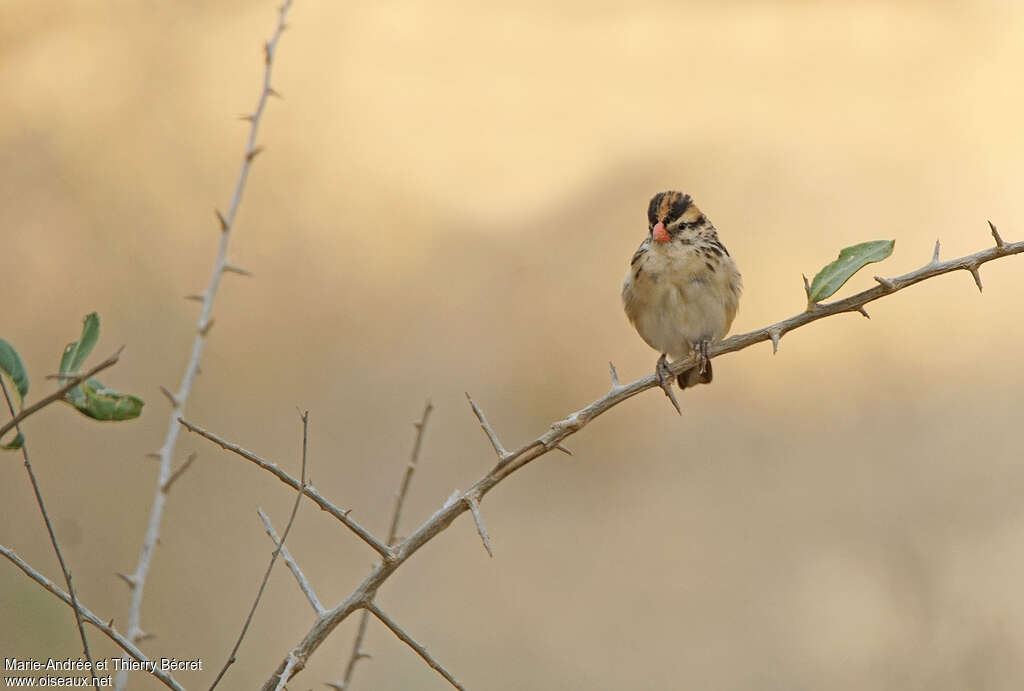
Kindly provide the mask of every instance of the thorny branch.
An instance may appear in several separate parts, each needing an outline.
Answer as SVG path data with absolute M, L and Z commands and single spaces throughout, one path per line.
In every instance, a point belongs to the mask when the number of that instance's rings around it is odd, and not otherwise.
M 128 654 L 132 658 L 144 664 L 151 662 L 133 643 L 116 631 L 113 626 L 113 619 L 106 623 L 80 603 L 76 606 L 69 595 L 60 589 L 48 579 L 25 562 L 12 550 L 0 544 L 0 553 L 24 572 L 28 577 L 69 606 L 73 607 L 83 620 L 91 624 L 102 632 Z M 154 665 L 151 673 L 168 687 L 176 691 L 186 691 L 171 675 Z
M 276 545 L 261 582 L 255 599 L 251 607 L 238 638 L 235 643 L 226 662 L 220 670 L 210 687 L 208 691 L 213 691 L 225 674 L 231 665 L 235 663 L 237 653 L 253 619 L 276 561 L 284 548 L 284 544 L 290 532 L 297 514 L 307 480 L 307 460 L 309 412 L 305 411 L 301 415 L 303 431 L 302 438 L 301 465 L 301 485 L 294 501 L 288 521 L 279 541 L 275 539 Z M 277 688 L 281 688 L 289 678 L 287 674 L 283 674 Z
M 244 155 L 226 217 L 218 209 L 216 213 L 221 231 L 216 260 L 206 290 L 200 297 L 202 304 L 190 356 L 179 389 L 173 393 L 167 392 L 172 405 L 165 440 L 158 453 L 159 463 L 157 487 L 144 540 L 135 570 L 127 580 L 131 590 L 128 620 L 128 638 L 135 643 L 144 636 L 140 626 L 143 592 L 155 547 L 158 541 L 167 495 L 172 476 L 172 462 L 176 441 L 181 428 L 177 421 L 184 413 L 185 406 L 200 366 L 200 361 L 207 336 L 213 323 L 211 312 L 221 279 L 225 272 L 247 275 L 246 271 L 230 263 L 226 253 L 253 159 L 260 150 L 255 143 L 266 104 L 271 96 L 278 95 L 271 85 L 271 75 L 278 42 L 286 26 L 285 20 L 292 0 L 285 0 L 281 5 L 275 30 L 270 40 L 264 46 L 264 72 L 261 91 L 254 112 L 246 118 L 250 124 Z M 127 680 L 126 672 L 118 675 L 116 686 L 120 690 L 124 690 Z
M 435 660 L 423 646 L 416 641 L 382 611 L 373 601 L 366 605 L 366 611 L 371 612 L 401 640 L 414 650 L 429 666 L 437 671 L 453 686 L 461 691 L 465 691 L 464 687 L 442 666 Z
M 385 559 L 389 560 L 393 557 L 392 550 L 385 545 L 349 516 L 350 509 L 342 510 L 321 495 L 314 487 L 308 485 L 301 491 L 323 510 L 341 522 Z M 276 476 L 282 482 L 296 490 L 302 488 L 301 483 L 274 463 L 270 463 L 235 444 L 229 442 L 182 418 L 180 424 L 190 431 L 208 439 L 225 449 L 233 452 Z
M 274 691 L 286 667 L 293 677 L 336 627 L 356 610 L 368 607 L 385 581 L 413 554 L 452 524 L 457 517 L 470 509 L 469 497 L 481 498 L 503 480 L 532 461 L 558 447 L 561 441 L 575 433 L 606 411 L 646 390 L 659 385 L 657 374 L 652 374 L 625 385 L 613 385 L 608 393 L 583 408 L 552 424 L 544 434 L 499 458 L 498 463 L 472 486 L 453 500 L 447 502 L 413 533 L 395 546 L 392 557 L 377 562 L 361 583 L 341 602 L 316 620 L 309 632 L 290 651 L 263 685 L 263 691 Z M 975 275 L 982 264 L 1007 256 L 1024 253 L 1024 242 L 1004 243 L 993 227 L 996 246 L 976 253 L 944 262 L 931 261 L 921 268 L 898 277 L 880 280 L 879 285 L 844 299 L 829 303 L 810 305 L 807 310 L 777 323 L 715 343 L 707 350 L 709 358 L 741 350 L 763 341 L 771 341 L 775 350 L 783 334 L 823 318 L 849 312 L 863 313 L 866 304 L 925 280 L 953 271 L 966 270 Z M 696 365 L 696 356 L 692 356 L 669 364 L 669 370 L 676 375 Z M 225 446 L 216 436 L 206 433 L 208 437 Z
M 389 531 L 388 540 L 389 547 L 393 545 L 398 535 L 400 518 L 413 474 L 416 469 L 428 419 L 433 407 L 428 399 L 420 420 L 414 424 L 416 431 L 416 436 L 410 458 L 403 475 L 399 490 L 397 494 Z M 336 688 L 349 690 L 356 663 L 360 660 L 369 656 L 362 648 L 366 633 L 370 613 L 369 609 L 364 609 L 361 615 L 351 654 L 344 673 L 343 681 L 339 684 L 331 684 Z
M 273 542 L 276 548 L 280 549 L 281 555 L 284 559 L 286 564 L 292 572 L 317 615 L 321 615 L 326 611 L 305 575 L 287 548 L 283 544 L 278 537 L 269 519 L 262 509 L 258 509 L 258 514 L 264 524 L 266 532 Z

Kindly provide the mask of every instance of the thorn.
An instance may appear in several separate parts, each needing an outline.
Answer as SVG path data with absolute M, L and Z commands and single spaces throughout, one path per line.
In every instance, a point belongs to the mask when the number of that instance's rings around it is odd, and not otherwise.
M 121 572 L 115 572 L 115 575 L 122 579 L 130 588 L 134 589 L 137 584 L 137 580 L 133 577 Z
M 251 114 L 243 114 L 245 115 L 240 115 L 239 114 L 238 119 L 244 121 L 252 122 L 255 120 L 255 116 Z
M 145 454 L 146 459 L 147 458 L 151 458 L 156 459 L 158 460 L 162 458 L 162 456 L 160 452 L 150 452 Z
M 662 353 L 656 363 L 655 372 L 658 384 L 668 398 L 679 415 L 682 415 L 681 410 L 672 388 L 673 383 L 676 378 L 670 371 L 666 358 L 666 354 Z
M 866 318 L 870 320 L 870 316 L 866 310 L 863 306 L 859 306 L 856 310 Z
M 198 331 L 202 336 L 206 336 L 216 321 L 214 319 L 210 319 L 207 323 L 199 328 Z
M 981 279 L 977 264 L 968 268 L 969 269 L 980 292 L 982 292 L 983 288 Z
M 771 340 L 773 348 L 773 355 L 777 354 L 779 342 L 781 337 L 781 333 L 779 329 L 771 329 L 769 332 L 769 336 Z
M 184 299 L 193 301 L 202 302 L 205 300 L 205 292 L 203 293 L 199 293 L 189 294 L 183 297 Z
M 345 509 L 340 512 L 342 516 L 347 517 L 352 511 L 351 507 L 350 509 Z
M 473 515 L 476 526 L 484 547 L 489 555 L 493 558 L 493 553 L 490 542 L 490 539 L 484 526 L 483 521 L 478 502 L 475 496 L 465 496 L 465 500 Z
M 181 466 L 170 475 L 165 483 L 161 486 L 161 490 L 165 493 L 168 492 L 173 483 L 179 479 L 196 459 L 198 455 L 197 452 L 192 451 L 188 456 Z
M 896 290 L 896 286 L 891 280 L 877 276 L 874 276 L 874 280 L 884 287 L 886 290 L 891 291 Z
M 561 444 L 558 444 L 554 447 L 558 450 L 566 454 L 566 455 L 573 456 L 573 452 Z
M 990 221 L 988 221 L 991 231 L 997 247 L 1002 247 L 1006 244 L 1001 237 L 995 225 Z
M 240 267 L 232 264 L 226 263 L 223 267 L 224 272 L 234 273 L 240 275 L 248 277 L 249 276 L 253 276 L 251 272 Z
M 228 222 L 219 209 L 215 209 L 215 213 L 218 219 L 222 232 L 226 232 L 229 230 L 229 226 Z
M 160 385 L 159 389 L 165 396 L 170 402 L 174 408 L 180 407 L 180 403 L 178 398 L 173 394 L 164 386 Z
M 610 375 L 611 380 L 613 388 L 617 388 L 620 387 L 620 384 L 615 366 L 611 361 L 609 361 Z
M 507 457 L 508 453 L 502 445 L 493 429 L 480 409 L 473 400 L 468 392 L 464 392 L 469 403 L 482 428 L 487 436 L 500 460 L 504 460 Z
M 107 628 L 109 629 L 113 629 L 114 627 L 114 618 L 111 618 L 107 623 Z
M 324 685 L 333 689 L 336 691 L 344 691 L 344 683 L 340 682 L 325 682 Z
M 810 284 L 806 275 L 802 274 L 806 297 L 810 303 L 811 297 L 811 293 Z
M 154 634 L 143 631 L 140 630 L 138 634 L 135 639 L 138 643 L 149 639 L 156 638 L 156 634 Z
M 263 146 L 257 146 L 246 154 L 246 160 L 251 162 L 257 155 L 263 151 Z
M 275 97 L 282 100 L 284 99 L 283 95 L 273 88 L 268 86 L 267 91 L 268 96 Z
M 372 659 L 373 655 L 365 651 L 366 650 L 359 649 L 356 654 L 357 659 Z
M 940 243 L 939 239 L 937 239 L 935 245 L 932 258 L 932 263 L 939 263 Z

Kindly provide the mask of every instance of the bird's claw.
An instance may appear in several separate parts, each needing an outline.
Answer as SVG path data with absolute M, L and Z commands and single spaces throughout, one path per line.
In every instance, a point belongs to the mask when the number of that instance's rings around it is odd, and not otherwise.
M 675 377 L 669 369 L 665 354 L 662 354 L 657 362 L 656 369 L 659 385 L 671 402 L 678 414 L 681 415 L 681 410 L 672 388 L 672 384 Z
M 709 361 L 708 354 L 709 340 L 701 340 L 694 344 L 693 351 L 697 359 L 700 374 L 703 375 L 707 372 Z

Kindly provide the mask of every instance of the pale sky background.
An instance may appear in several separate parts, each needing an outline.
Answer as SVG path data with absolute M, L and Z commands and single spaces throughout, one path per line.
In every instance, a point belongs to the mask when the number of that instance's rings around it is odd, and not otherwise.
M 734 333 L 760 328 L 804 309 L 803 281 L 850 243 L 895 238 L 894 256 L 851 280 L 840 297 L 925 264 L 938 237 L 946 259 L 989 247 L 988 218 L 1012 241 L 1023 238 L 1024 5 L 1014 2 L 426 3 L 389 1 L 333 3 L 296 1 L 273 79 L 284 100 L 270 103 L 230 254 L 253 278 L 226 277 L 188 418 L 298 473 L 299 406 L 311 410 L 310 472 L 318 489 L 382 537 L 425 398 L 436 405 L 402 525 L 405 534 L 490 468 L 494 457 L 462 395 L 469 390 L 511 448 L 605 392 L 609 359 L 625 381 L 649 374 L 657 357 L 632 330 L 619 307 L 619 283 L 643 234 L 649 196 L 670 187 L 692 193 L 738 262 L 746 287 Z M 1024 414 L 1024 258 L 986 264 L 981 295 L 966 272 L 937 278 L 873 304 L 870 322 L 855 314 L 831 318 L 786 335 L 776 356 L 767 343 L 715 360 L 715 384 L 682 394 L 680 419 L 656 389 L 618 407 L 568 442 L 575 456 L 549 455 L 502 484 L 482 504 L 496 555 L 490 560 L 465 516 L 383 587 L 378 601 L 471 689 L 1019 689 L 1024 683 L 1024 473 L 1018 433 Z M 275 3 L 0 2 L 0 264 L 5 280 L 1 336 L 19 348 L 32 378 L 31 402 L 50 391 L 61 347 L 77 336 L 83 315 L 98 310 L 104 330 L 93 363 L 125 343 L 123 361 L 102 380 L 147 400 L 141 419 L 121 425 L 89 422 L 63 405 L 33 417 L 25 427 L 30 452 L 83 604 L 124 627 L 129 593 L 114 573 L 134 568 L 153 495 L 156 465 L 143 456 L 163 442 L 169 409 L 156 387 L 178 385 L 199 309 L 181 298 L 206 286 L 219 235 L 212 209 L 227 207 L 258 89 Z M 261 505 L 282 529 L 294 495 L 266 473 L 187 434 L 176 452 L 200 457 L 173 489 L 143 608 L 147 655 L 203 659 L 205 671 L 176 675 L 189 688 L 207 688 L 236 637 L 272 549 L 255 511 Z M 72 613 L 6 561 L 0 565 L 0 656 L 77 656 Z M 309 629 L 314 615 L 281 563 L 224 689 L 257 687 Z M 304 503 L 288 543 L 325 603 L 334 606 L 366 575 L 375 555 L 327 515 Z M 61 578 L 19 457 L 0 455 L 0 540 L 56 581 Z M 445 689 L 446 683 L 380 625 L 372 624 L 353 689 Z M 342 675 L 355 630 L 353 617 L 320 649 L 292 688 L 318 688 Z M 90 628 L 96 656 L 116 649 Z M 131 688 L 163 688 L 138 675 Z

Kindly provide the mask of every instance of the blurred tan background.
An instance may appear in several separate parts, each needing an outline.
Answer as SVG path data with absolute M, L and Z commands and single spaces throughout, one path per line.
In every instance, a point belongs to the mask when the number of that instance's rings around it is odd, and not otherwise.
M 656 358 L 621 314 L 619 283 L 644 232 L 648 197 L 667 187 L 688 190 L 713 220 L 744 274 L 746 289 L 734 332 L 756 329 L 803 309 L 802 272 L 811 275 L 849 243 L 895 237 L 894 257 L 854 279 L 841 296 L 926 263 L 937 236 L 947 259 L 990 246 L 989 217 L 1010 241 L 1024 237 L 1023 6 L 1016 2 L 425 3 L 297 1 L 273 81 L 286 100 L 271 102 L 230 253 L 254 278 L 226 277 L 188 418 L 298 472 L 299 406 L 311 410 L 311 475 L 317 487 L 382 537 L 425 398 L 436 404 L 402 527 L 406 533 L 491 467 L 493 456 L 462 395 L 470 390 L 510 448 L 606 391 L 608 359 L 626 381 L 650 373 Z M 840 315 L 785 336 L 776 357 L 766 344 L 715 360 L 716 384 L 683 394 L 681 419 L 656 390 L 618 407 L 569 441 L 576 456 L 548 455 L 502 485 L 482 505 L 496 553 L 489 560 L 465 517 L 418 555 L 382 589 L 379 602 L 471 689 L 1019 689 L 1024 682 L 1024 484 L 1019 432 L 1024 416 L 1024 259 L 1008 258 L 983 267 L 984 295 L 965 272 L 938 278 L 869 306 L 872 319 Z M 219 235 L 212 207 L 226 208 L 237 170 L 262 71 L 261 45 L 275 22 L 274 3 L 35 2 L 0 3 L 0 264 L 5 278 L 1 335 L 21 350 L 32 377 L 31 401 L 50 391 L 59 353 L 90 310 L 100 311 L 104 331 L 93 362 L 126 343 L 123 361 L 103 379 L 148 401 L 141 420 L 121 425 L 91 423 L 60 406 L 26 424 L 30 452 L 84 604 L 124 626 L 129 593 L 113 573 L 134 568 L 155 486 L 155 464 L 143 456 L 163 441 L 169 409 L 156 388 L 178 386 L 198 309 L 181 296 L 204 289 Z M 142 612 L 149 655 L 203 658 L 207 672 L 177 674 L 189 688 L 207 687 L 237 634 L 272 548 L 254 512 L 261 505 L 282 529 L 294 494 L 268 475 L 195 437 L 183 435 L 176 455 L 200 458 L 173 489 Z M 78 655 L 70 611 L 5 562 L 0 565 L 0 652 L 6 657 Z M 224 688 L 254 688 L 312 625 L 312 612 L 282 563 Z M 288 543 L 325 602 L 335 604 L 365 575 L 375 555 L 326 515 L 304 504 Z M 60 576 L 18 455 L 0 457 L 0 539 L 55 580 Z M 380 625 L 372 624 L 354 689 L 446 689 L 446 684 Z M 356 620 L 337 630 L 292 687 L 315 688 L 342 675 Z M 93 631 L 97 656 L 115 649 Z M 138 675 L 132 688 L 162 688 Z

